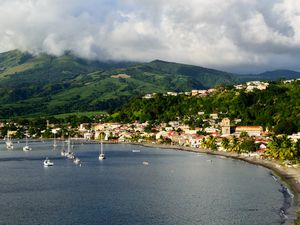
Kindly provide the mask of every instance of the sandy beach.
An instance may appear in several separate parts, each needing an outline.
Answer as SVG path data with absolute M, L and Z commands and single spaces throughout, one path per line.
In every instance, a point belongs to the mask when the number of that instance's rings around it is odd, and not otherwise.
M 280 163 L 274 160 L 271 161 L 260 159 L 261 158 L 243 156 L 233 152 L 215 151 L 204 149 L 178 146 L 174 145 L 155 144 L 147 143 L 134 143 L 140 145 L 147 147 L 159 148 L 172 149 L 191 152 L 200 153 L 204 153 L 214 155 L 218 155 L 232 158 L 245 161 L 249 163 L 262 166 L 267 168 L 271 170 L 284 181 L 292 192 L 294 196 L 293 203 L 289 210 L 290 216 L 289 214 L 290 219 L 300 218 L 298 212 L 300 208 L 300 168 L 293 168 L 282 166 L 281 167 Z

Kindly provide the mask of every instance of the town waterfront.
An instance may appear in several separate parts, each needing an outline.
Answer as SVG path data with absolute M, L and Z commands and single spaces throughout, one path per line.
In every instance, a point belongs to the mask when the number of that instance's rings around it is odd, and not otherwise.
M 35 142 L 31 144 L 33 151 L 23 153 L 21 144 L 16 144 L 14 151 L 7 151 L 4 144 L 0 144 L 1 197 L 0 224 L 150 224 L 201 224 L 210 225 L 214 224 L 235 225 L 241 224 L 245 225 L 278 224 L 282 222 L 279 212 L 284 203 L 284 198 L 280 190 L 280 182 L 270 175 L 270 171 L 262 167 L 249 164 L 245 162 L 211 155 L 193 153 L 132 145 L 103 145 L 108 159 L 99 163 L 98 157 L 99 151 L 99 144 L 80 145 L 75 144 L 74 149 L 76 154 L 82 161 L 81 167 L 60 156 L 60 142 L 55 150 L 51 147 L 51 142 Z M 54 162 L 54 166 L 50 168 L 45 168 L 41 165 L 46 156 Z M 132 150 L 141 150 L 133 153 Z M 147 161 L 149 165 L 142 164 Z

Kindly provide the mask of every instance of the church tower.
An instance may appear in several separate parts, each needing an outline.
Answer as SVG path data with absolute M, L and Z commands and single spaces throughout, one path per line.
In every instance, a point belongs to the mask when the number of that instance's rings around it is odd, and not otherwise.
M 221 127 L 222 135 L 230 135 L 230 119 L 228 118 L 224 118 L 221 123 Z

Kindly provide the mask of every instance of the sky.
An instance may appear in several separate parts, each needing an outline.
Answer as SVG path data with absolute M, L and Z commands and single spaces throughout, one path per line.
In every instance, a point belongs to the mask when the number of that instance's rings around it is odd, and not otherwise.
M 0 0 L 0 52 L 17 49 L 35 54 L 46 53 L 59 56 L 68 50 L 83 58 L 103 60 L 119 60 L 147 62 L 156 59 L 190 64 L 242 73 L 249 73 L 277 69 L 287 69 L 300 70 L 300 0 L 172 0 Z

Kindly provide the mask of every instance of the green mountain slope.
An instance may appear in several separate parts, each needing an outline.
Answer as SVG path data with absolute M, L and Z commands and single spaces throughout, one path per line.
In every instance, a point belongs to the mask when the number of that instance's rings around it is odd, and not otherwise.
M 126 104 L 115 111 L 107 120 L 116 122 L 129 123 L 136 121 L 142 122 L 149 121 L 152 123 L 157 123 L 173 121 L 178 119 L 193 127 L 201 127 L 207 124 L 204 120 L 210 113 L 218 113 L 220 122 L 223 117 L 228 117 L 233 121 L 236 119 L 241 119 L 240 125 L 260 125 L 279 134 L 281 133 L 290 134 L 300 131 L 300 104 L 299 100 L 300 90 L 300 81 L 296 81 L 291 83 L 284 83 L 279 81 L 270 84 L 266 90 L 255 90 L 251 92 L 247 92 L 243 90 L 237 90 L 230 87 L 225 87 L 217 89 L 213 94 L 205 97 L 193 97 L 182 95 L 173 96 L 157 95 L 150 99 L 138 98 L 134 98 Z M 198 112 L 203 112 L 207 115 L 199 116 Z
M 242 78 L 237 75 L 211 69 L 195 66 L 167 62 L 156 60 L 149 63 L 115 62 L 110 61 L 106 62 L 90 61 L 79 58 L 69 53 L 59 57 L 43 54 L 36 56 L 16 50 L 0 54 L 0 118 L 6 118 L 14 116 L 41 115 L 47 115 L 73 112 L 86 111 L 105 110 L 119 106 L 126 102 L 132 97 L 154 92 L 179 91 L 188 91 L 192 89 L 200 89 L 213 87 L 220 84 L 232 84 L 241 82 L 241 80 L 251 80 L 248 75 Z

